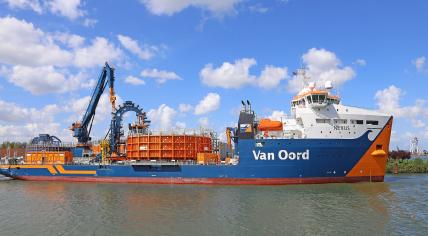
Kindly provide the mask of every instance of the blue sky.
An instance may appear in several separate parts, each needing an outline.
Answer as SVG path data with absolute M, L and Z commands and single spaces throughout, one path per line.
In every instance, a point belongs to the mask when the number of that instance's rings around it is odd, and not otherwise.
M 252 0 L 186 0 L 168 1 L 164 0 L 92 1 L 74 0 L 70 1 L 0 0 L 0 141 L 11 139 L 24 140 L 40 132 L 49 132 L 70 141 L 71 132 L 67 130 L 73 120 L 80 119 L 91 91 L 91 86 L 98 77 L 103 62 L 107 60 L 116 68 L 116 90 L 122 101 L 131 100 L 143 107 L 150 115 L 155 130 L 176 127 L 198 128 L 201 124 L 221 132 L 237 120 L 236 112 L 242 99 L 250 99 L 260 118 L 289 112 L 289 102 L 296 89 L 292 72 L 303 65 L 310 69 L 311 78 L 320 83 L 330 76 L 344 104 L 382 110 L 395 116 L 392 147 L 408 148 L 410 137 L 418 136 L 424 148 L 428 148 L 428 108 L 426 90 L 428 83 L 428 66 L 425 61 L 428 54 L 428 34 L 426 29 L 428 1 L 368 1 Z M 97 113 L 94 137 L 101 137 L 108 127 L 109 107 L 106 99 Z

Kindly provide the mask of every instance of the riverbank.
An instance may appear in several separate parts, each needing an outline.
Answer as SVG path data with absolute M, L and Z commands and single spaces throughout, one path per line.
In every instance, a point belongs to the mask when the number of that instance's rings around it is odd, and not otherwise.
M 398 173 L 428 173 L 428 160 L 424 160 L 420 158 L 414 158 L 416 159 L 399 160 L 397 161 L 398 167 Z M 388 160 L 386 168 L 386 172 L 389 173 L 393 173 L 395 162 L 395 160 Z

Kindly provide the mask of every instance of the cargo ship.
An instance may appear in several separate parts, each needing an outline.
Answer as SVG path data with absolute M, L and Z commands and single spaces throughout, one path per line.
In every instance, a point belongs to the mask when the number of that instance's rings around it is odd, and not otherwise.
M 309 80 L 303 69 L 297 71 L 303 82 L 302 90 L 292 99 L 290 115 L 277 120 L 258 118 L 249 101 L 242 101 L 242 106 L 236 127 L 226 128 L 226 143 L 221 143 L 214 132 L 202 131 L 191 133 L 181 132 L 154 132 L 149 129 L 149 123 L 142 109 L 130 102 L 116 108 L 114 103 L 113 70 L 106 64 L 103 70 L 87 111 L 82 120 L 73 124 L 74 137 L 79 141 L 77 146 L 67 146 L 47 135 L 34 139 L 28 147 L 23 163 L 8 163 L 0 166 L 0 173 L 14 179 L 40 181 L 115 182 L 162 184 L 278 185 L 291 184 L 348 183 L 364 181 L 381 182 L 384 178 L 389 146 L 393 117 L 376 111 L 343 105 L 339 97 L 332 94 L 332 83 L 327 81 L 322 88 Z M 97 145 L 90 142 L 90 126 L 87 121 L 92 120 L 99 97 L 107 83 L 110 83 L 110 95 L 113 110 L 109 138 Z M 122 138 L 121 115 L 128 111 L 137 112 L 137 122 L 129 125 L 129 132 L 126 138 Z M 89 154 L 86 162 L 78 161 L 87 150 L 92 150 Z

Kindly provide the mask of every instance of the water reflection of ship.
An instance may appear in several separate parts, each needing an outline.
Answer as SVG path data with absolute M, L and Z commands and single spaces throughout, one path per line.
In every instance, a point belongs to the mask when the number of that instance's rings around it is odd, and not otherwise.
M 65 188 L 65 184 L 63 183 L 47 182 L 31 182 L 27 184 L 23 184 L 26 186 L 23 189 L 26 194 L 27 195 L 32 197 L 33 198 L 37 198 L 46 199 L 53 203 L 58 204 L 64 204 L 66 201 L 67 195 L 66 197 L 67 191 Z
M 381 183 L 367 183 L 357 184 L 350 187 L 354 188 L 358 193 L 363 194 L 367 197 L 369 203 L 372 209 L 376 209 L 375 210 L 383 215 L 387 216 L 388 214 L 386 206 L 385 207 L 384 197 L 389 197 L 393 196 L 393 192 L 390 191 L 390 188 L 388 183 L 383 182 Z

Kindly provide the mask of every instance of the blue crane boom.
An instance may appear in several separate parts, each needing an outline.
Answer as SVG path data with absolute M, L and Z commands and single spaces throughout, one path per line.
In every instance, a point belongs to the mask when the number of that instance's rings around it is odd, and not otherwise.
M 109 86 L 110 102 L 111 102 L 113 113 L 115 110 L 115 102 L 116 98 L 114 92 L 114 69 L 109 66 L 107 62 L 106 63 L 102 70 L 88 106 L 84 115 L 81 121 L 73 123 L 71 129 L 73 132 L 73 137 L 77 138 L 78 143 L 82 144 L 86 143 L 91 140 L 90 134 L 97 106 L 101 96 L 103 93 L 107 85 Z

